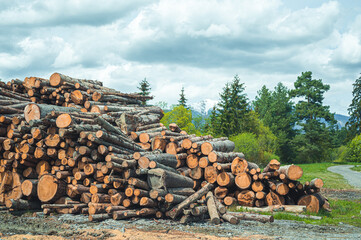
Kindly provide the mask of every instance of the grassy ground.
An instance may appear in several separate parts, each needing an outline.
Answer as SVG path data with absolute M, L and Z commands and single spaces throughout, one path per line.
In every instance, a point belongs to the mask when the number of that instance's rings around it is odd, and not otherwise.
M 347 182 L 341 175 L 328 171 L 327 168 L 331 166 L 335 166 L 338 164 L 330 163 L 316 163 L 312 164 L 298 164 L 303 170 L 303 177 L 299 180 L 303 183 L 306 181 L 310 181 L 315 178 L 321 178 L 324 182 L 324 188 L 337 189 L 353 189 L 355 188 L 347 183 Z
M 308 213 L 306 214 L 316 216 L 320 216 L 323 218 L 320 220 L 302 219 L 302 218 L 285 213 L 278 213 L 274 214 L 274 218 L 277 219 L 303 221 L 307 223 L 316 224 L 332 224 L 336 225 L 337 224 L 344 223 L 356 226 L 361 228 L 361 214 L 360 216 L 361 208 L 361 199 L 356 201 L 340 200 L 329 199 L 330 204 L 331 206 L 332 212 L 327 212 L 323 210 L 316 214 L 314 213 Z
M 351 170 L 361 172 L 361 165 L 357 165 L 359 166 L 355 166 L 351 168 Z

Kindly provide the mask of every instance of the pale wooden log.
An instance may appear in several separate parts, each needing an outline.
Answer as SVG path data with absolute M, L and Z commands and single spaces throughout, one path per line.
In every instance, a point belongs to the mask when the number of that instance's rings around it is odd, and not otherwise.
M 214 198 L 212 191 L 208 192 L 206 196 L 208 212 L 210 216 L 211 223 L 216 224 L 220 224 L 220 219 Z
M 45 202 L 53 202 L 55 201 L 62 196 L 64 196 L 66 191 L 66 183 L 61 180 L 56 179 L 54 176 L 47 174 L 43 174 L 45 175 L 42 175 L 38 183 L 37 188 L 37 193 L 40 201 Z
M 284 212 L 301 213 L 306 212 L 306 206 L 294 205 L 271 205 L 273 206 L 261 207 L 262 208 L 254 207 L 247 207 L 239 206 L 238 205 L 237 210 L 249 211 L 258 212 L 281 212 L 286 211 Z
M 289 165 L 283 166 L 279 168 L 279 172 L 282 174 L 285 174 L 286 177 L 291 180 L 296 180 L 302 177 L 303 173 L 303 171 L 301 167 L 291 164 L 293 165 Z
M 213 184 L 207 183 L 206 185 L 202 187 L 202 188 L 182 202 L 177 205 L 168 212 L 168 215 L 173 219 L 174 219 L 182 212 L 184 208 L 188 207 L 190 204 L 195 202 L 201 198 L 205 195 L 211 190 L 214 188 Z
M 236 217 L 241 220 L 256 221 L 258 221 L 264 223 L 270 222 L 274 222 L 274 217 L 272 216 L 263 215 L 247 213 L 229 212 L 227 213 L 230 214 Z

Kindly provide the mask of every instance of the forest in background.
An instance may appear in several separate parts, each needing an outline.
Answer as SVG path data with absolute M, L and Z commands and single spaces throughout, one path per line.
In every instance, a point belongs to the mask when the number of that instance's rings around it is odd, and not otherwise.
M 161 121 L 166 126 L 174 122 L 189 134 L 204 135 L 211 135 L 215 137 L 226 136 L 235 142 L 236 150 L 244 153 L 248 160 L 263 165 L 273 159 L 277 159 L 285 163 L 308 163 L 336 161 L 341 162 L 361 162 L 361 77 L 357 79 L 353 85 L 353 99 L 348 109 L 350 117 L 345 127 L 340 127 L 335 119 L 335 114 L 330 112 L 329 106 L 323 105 L 324 95 L 330 88 L 329 84 L 324 84 L 321 79 L 312 79 L 312 72 L 308 71 L 298 76 L 293 89 L 289 89 L 279 82 L 274 89 L 268 89 L 265 85 L 258 91 L 254 101 L 249 100 L 245 91 L 246 87 L 238 75 L 234 76 L 233 80 L 225 84 L 220 94 L 219 100 L 210 113 L 206 113 L 204 101 L 199 115 L 193 116 L 191 107 L 187 103 L 186 94 L 183 87 L 180 93 L 178 103 L 169 107 L 166 102 L 160 102 L 156 104 L 166 111 Z M 151 95 L 151 86 L 145 78 L 139 84 L 138 89 L 142 95 Z

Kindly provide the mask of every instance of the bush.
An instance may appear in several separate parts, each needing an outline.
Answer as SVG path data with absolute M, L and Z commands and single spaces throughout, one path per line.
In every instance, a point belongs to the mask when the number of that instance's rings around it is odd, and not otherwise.
M 280 160 L 278 156 L 274 154 L 275 149 L 272 149 L 275 145 L 269 141 L 265 141 L 265 139 L 271 139 L 276 140 L 272 137 L 268 137 L 260 135 L 259 137 L 253 133 L 245 132 L 230 138 L 235 144 L 235 151 L 243 152 L 245 155 L 245 157 L 248 161 L 256 163 L 261 167 L 266 165 L 272 159 L 276 159 Z
M 348 145 L 345 154 L 345 160 L 349 162 L 361 162 L 361 135 L 357 135 Z
M 191 110 L 186 108 L 182 105 L 178 105 L 180 106 L 175 106 L 172 110 L 164 114 L 163 118 L 161 119 L 161 123 L 168 127 L 170 123 L 176 123 L 181 129 L 185 131 L 189 134 L 195 134 L 200 135 L 200 132 L 197 130 L 192 122 L 192 114 Z

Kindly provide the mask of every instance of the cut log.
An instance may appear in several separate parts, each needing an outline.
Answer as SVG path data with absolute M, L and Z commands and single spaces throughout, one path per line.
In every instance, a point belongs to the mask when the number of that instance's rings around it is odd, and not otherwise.
M 214 188 L 213 184 L 207 183 L 206 185 L 202 187 L 202 188 L 192 195 L 190 196 L 182 202 L 177 205 L 169 211 L 168 215 L 173 219 L 174 219 L 182 212 L 184 208 L 186 208 L 191 204 L 195 202 L 201 198 L 205 195 L 211 190 Z
M 319 193 L 315 193 L 317 194 L 303 196 L 299 199 L 297 204 L 300 205 L 306 206 L 307 210 L 307 211 L 311 212 L 318 213 L 320 209 L 325 203 L 325 198 L 321 195 Z
M 207 193 L 206 197 L 208 212 L 210 216 L 210 219 L 211 223 L 216 224 L 220 224 L 220 219 L 217 208 L 214 197 L 212 192 L 211 191 Z
M 205 155 L 207 155 L 213 151 L 226 152 L 231 152 L 234 150 L 235 146 L 234 142 L 233 142 L 229 140 L 224 140 L 226 141 L 208 142 L 206 142 L 201 145 L 201 152 Z
M 285 202 L 284 198 L 276 193 L 272 191 L 270 191 L 266 196 L 266 202 L 268 206 L 277 205 L 283 205 Z
M 233 152 L 217 152 L 213 151 L 208 154 L 208 157 L 209 161 L 213 163 L 216 162 L 220 163 L 231 162 L 237 157 L 242 158 L 244 158 L 244 154 L 243 153 Z
M 235 175 L 245 172 L 248 167 L 248 162 L 243 158 L 236 157 L 232 162 L 231 169 L 232 173 Z
M 309 185 L 311 189 L 312 188 L 318 188 L 318 189 L 322 188 L 324 183 L 323 184 L 323 180 L 319 178 L 314 178 L 316 179 L 311 180 Z
M 285 174 L 286 177 L 291 180 L 297 180 L 302 177 L 303 173 L 303 172 L 302 168 L 296 165 L 287 165 L 279 168 L 279 172 L 282 174 Z
M 183 176 L 179 174 L 163 170 L 164 169 L 151 169 L 148 173 L 148 183 L 150 187 L 155 189 L 166 188 L 183 187 L 187 187 L 192 188 L 193 186 L 193 180 L 190 178 Z
M 21 187 L 22 192 L 24 196 L 29 196 L 33 197 L 37 196 L 37 189 L 38 179 L 28 179 L 24 181 L 23 180 Z
M 240 192 L 237 197 L 238 203 L 243 206 L 247 206 L 251 207 L 254 205 L 255 197 L 255 193 L 253 191 L 247 190 L 243 190 L 245 191 Z
M 24 112 L 25 119 L 28 123 L 32 120 L 35 120 L 44 119 L 46 115 L 51 113 L 52 111 L 59 112 L 69 113 L 74 112 L 80 112 L 80 110 L 76 108 L 68 107 L 63 107 L 52 105 L 40 104 L 36 104 L 32 103 L 30 104 L 29 104 L 25 107 Z
M 216 168 L 212 166 L 209 166 L 205 168 L 204 172 L 204 176 L 205 180 L 209 182 L 210 183 L 215 183 L 217 181 L 217 177 L 218 175 L 217 170 Z
M 221 218 L 230 223 L 235 225 L 238 224 L 239 224 L 240 220 L 236 216 L 226 213 L 228 214 L 225 214 L 221 215 Z
M 272 216 L 263 215 L 247 213 L 230 212 L 227 214 L 230 214 L 236 217 L 241 220 L 256 221 L 264 223 L 270 222 L 274 222 L 274 217 Z
M 16 200 L 12 199 L 9 199 L 5 201 L 5 206 L 10 209 L 10 208 L 16 210 L 31 210 L 40 209 L 40 206 L 39 202 L 33 201 L 29 201 L 21 199 Z
M 53 202 L 65 195 L 66 189 L 66 183 L 63 181 L 58 179 L 52 175 L 48 174 L 44 174 L 40 179 L 37 186 L 37 191 L 39 200 L 43 202 Z
M 217 178 L 217 182 L 219 186 L 226 187 L 230 187 L 234 185 L 235 181 L 234 175 L 231 173 L 227 172 L 223 172 L 219 174 L 218 174 Z
M 249 174 L 245 172 L 242 172 L 238 174 L 235 179 L 235 182 L 238 188 L 243 190 L 249 188 L 251 186 L 252 180 Z

